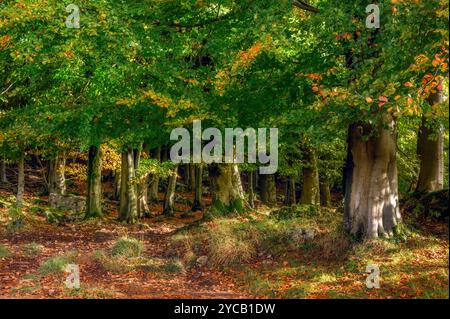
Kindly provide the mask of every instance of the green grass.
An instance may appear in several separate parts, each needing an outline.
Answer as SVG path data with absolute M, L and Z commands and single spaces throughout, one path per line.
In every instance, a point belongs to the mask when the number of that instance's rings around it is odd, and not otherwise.
M 134 238 L 127 237 L 123 237 L 119 239 L 118 239 L 111 249 L 111 253 L 113 256 L 132 257 L 138 257 L 140 256 L 143 249 L 143 247 L 142 243 L 138 240 Z
M 7 258 L 11 256 L 12 255 L 9 249 L 5 246 L 1 244 L 0 245 L 0 259 Z
M 74 262 L 75 260 L 75 254 L 74 252 L 63 255 L 51 257 L 43 262 L 41 266 L 38 269 L 38 273 L 42 276 L 46 276 L 50 274 L 59 274 L 64 272 L 67 265 Z

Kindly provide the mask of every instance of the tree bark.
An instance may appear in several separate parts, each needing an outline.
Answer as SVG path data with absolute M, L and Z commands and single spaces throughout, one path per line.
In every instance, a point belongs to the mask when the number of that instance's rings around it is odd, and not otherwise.
M 178 174 L 177 175 L 178 167 L 174 167 L 172 174 L 170 175 L 168 180 L 168 184 L 164 200 L 163 215 L 167 215 L 170 216 L 174 215 L 175 193 Z
M 326 207 L 330 207 L 331 205 L 331 197 L 330 186 L 328 180 L 322 180 L 320 183 L 320 196 L 321 206 Z
M 120 196 L 121 180 L 121 169 L 116 169 L 114 173 L 114 194 L 113 196 L 115 201 L 120 200 Z
M 0 183 L 8 183 L 8 181 L 6 173 L 6 162 L 4 159 L 0 161 Z
M 350 125 L 348 135 L 348 151 L 345 169 L 344 225 L 347 231 L 356 236 L 367 238 L 388 237 L 394 235 L 395 227 L 401 220 L 398 197 L 398 187 L 396 153 L 396 134 L 395 123 L 391 115 L 384 115 L 382 125 L 378 126 L 374 133 L 374 127 L 368 124 L 358 123 Z
M 260 192 L 261 200 L 263 203 L 271 205 L 276 204 L 276 193 L 275 176 L 272 174 L 269 175 L 265 174 L 261 174 L 259 177 L 260 188 Z
M 295 178 L 290 176 L 288 176 L 287 178 L 286 176 L 285 187 L 285 197 L 284 204 L 290 206 L 291 206 L 296 204 L 296 187 Z
M 19 208 L 23 207 L 24 202 L 25 180 L 24 166 L 25 158 L 25 152 L 21 150 L 18 161 L 18 180 L 17 189 L 16 206 Z
M 136 173 L 136 166 L 137 154 L 132 148 L 128 148 L 126 151 L 122 152 L 121 171 L 120 201 L 119 208 L 119 220 L 132 224 L 136 223 L 138 218 L 138 203 Z
M 48 192 L 57 194 L 64 195 L 66 191 L 65 178 L 65 167 L 66 159 L 64 153 L 59 155 L 49 161 L 48 170 Z
M 241 181 L 238 166 L 235 164 L 218 164 L 214 163 L 209 166 L 209 173 L 211 180 L 211 187 L 213 198 L 213 205 L 220 209 L 227 211 L 233 209 L 233 210 L 242 211 L 245 204 L 245 200 Z
M 416 189 L 417 192 L 431 192 L 443 189 L 444 185 L 444 148 L 442 127 L 430 126 L 431 123 L 427 123 L 427 118 L 423 116 L 421 125 L 418 136 L 417 150 L 417 154 L 420 161 L 420 168 L 418 181 Z M 431 94 L 428 100 L 432 106 L 441 103 L 443 98 L 441 92 L 443 91 Z
M 188 164 L 189 166 L 189 173 L 190 177 L 189 184 L 189 190 L 191 191 L 196 189 L 196 181 L 195 172 L 197 168 L 196 165 L 191 163 L 192 164 Z M 202 169 L 203 171 L 203 168 Z
M 194 175 L 191 175 L 191 180 L 194 176 L 195 178 L 195 188 L 194 186 L 195 192 L 194 200 L 193 204 L 192 209 L 193 212 L 204 209 L 203 208 L 202 199 L 202 187 L 203 169 L 202 164 L 196 164 L 195 167 L 195 171 Z M 191 167 L 194 164 L 190 164 Z
M 307 164 L 304 166 L 302 171 L 303 175 L 303 181 L 300 199 L 299 203 L 306 205 L 320 205 L 320 194 L 319 177 L 317 165 L 317 160 L 315 152 L 312 149 L 308 148 L 305 151 L 305 157 Z
M 93 218 L 102 216 L 102 209 L 101 204 L 102 194 L 101 179 L 102 167 L 101 148 L 96 146 L 90 146 L 88 154 L 88 166 L 87 179 L 88 188 L 87 193 L 86 218 Z
M 159 182 L 160 178 L 157 174 L 153 174 L 150 178 L 150 185 L 148 195 L 148 201 L 153 202 L 158 202 L 159 200 L 158 194 L 159 188 Z M 152 157 L 160 162 L 161 158 L 161 147 L 156 148 L 152 153 Z
M 250 208 L 254 208 L 255 207 L 254 200 L 254 172 L 252 171 L 248 171 L 248 198 Z

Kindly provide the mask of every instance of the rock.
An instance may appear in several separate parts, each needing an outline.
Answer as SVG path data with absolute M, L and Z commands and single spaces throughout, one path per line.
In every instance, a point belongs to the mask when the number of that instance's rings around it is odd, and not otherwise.
M 199 266 L 203 266 L 206 265 L 207 261 L 208 261 L 208 257 L 206 256 L 203 256 L 199 257 L 196 261 L 196 262 Z
M 314 229 L 306 229 L 304 235 L 305 239 L 310 240 L 314 239 L 315 235 L 315 233 Z
M 63 210 L 69 210 L 78 213 L 83 213 L 86 209 L 86 198 L 82 196 L 68 195 L 62 195 L 54 193 L 49 194 L 49 203 L 52 208 Z

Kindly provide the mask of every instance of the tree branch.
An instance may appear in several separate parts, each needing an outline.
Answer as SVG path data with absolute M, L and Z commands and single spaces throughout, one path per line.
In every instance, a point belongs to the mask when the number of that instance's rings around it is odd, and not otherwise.
M 299 0 L 293 0 L 293 5 L 303 10 L 305 10 L 311 12 L 318 13 L 319 11 L 318 9 L 308 4 L 303 1 Z

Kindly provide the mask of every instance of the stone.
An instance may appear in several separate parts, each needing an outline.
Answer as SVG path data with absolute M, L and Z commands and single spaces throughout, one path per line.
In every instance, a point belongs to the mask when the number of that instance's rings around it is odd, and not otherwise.
M 199 257 L 196 261 L 198 265 L 202 266 L 206 265 L 207 261 L 208 261 L 208 257 L 206 256 L 203 256 Z
M 304 235 L 305 239 L 310 240 L 314 239 L 315 235 L 315 233 L 314 229 L 308 229 L 304 231 L 306 232 L 305 233 Z
M 82 196 L 70 195 L 64 195 L 53 193 L 49 194 L 49 203 L 52 208 L 63 210 L 69 210 L 77 213 L 81 213 L 85 212 L 86 208 L 86 198 Z

